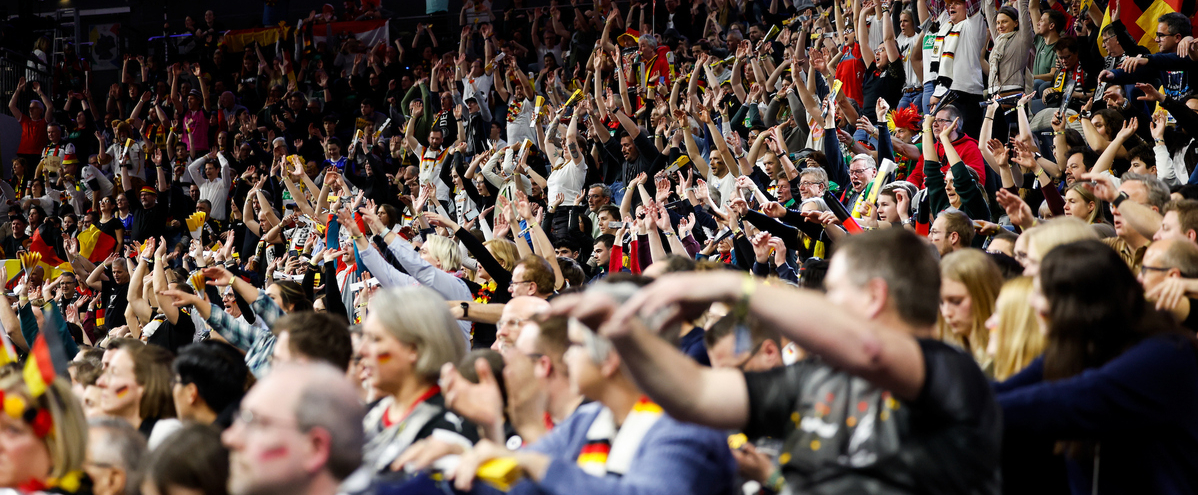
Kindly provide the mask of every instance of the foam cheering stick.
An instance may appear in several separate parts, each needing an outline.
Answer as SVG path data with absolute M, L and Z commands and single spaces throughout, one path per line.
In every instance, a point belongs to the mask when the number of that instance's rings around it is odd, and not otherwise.
M 882 187 L 886 184 L 888 176 L 897 168 L 897 164 L 889 159 L 884 159 L 881 167 L 877 172 L 874 178 L 868 198 L 868 203 L 873 204 L 875 203 Z
M 777 25 L 773 25 L 767 33 L 767 34 L 757 46 L 757 50 L 760 50 L 765 44 L 769 43 L 780 34 L 780 29 Z
M 130 138 L 126 141 L 124 149 L 121 153 L 127 157 L 128 157 L 130 149 L 134 142 L 133 139 Z
M 545 99 L 543 96 L 538 95 L 535 99 L 534 113 L 530 119 L 530 128 L 535 128 L 537 123 L 537 119 L 542 111 L 542 107 L 544 103 Z
M 567 100 L 563 106 L 563 108 L 569 107 L 573 104 L 578 101 L 578 100 L 582 95 L 582 90 L 576 90 Z
M 205 289 L 205 278 L 201 271 L 197 270 L 189 276 L 189 281 L 193 288 L 197 294 L 202 294 Z
M 377 128 L 373 134 L 372 139 L 370 144 L 372 145 L 377 142 L 380 137 L 384 131 L 390 125 L 391 119 L 387 118 L 381 126 Z
M 200 233 L 206 218 L 206 214 L 203 212 L 195 212 L 186 219 L 187 225 L 193 239 L 199 240 L 200 236 Z
M 510 457 L 503 457 L 492 459 L 481 464 L 476 471 L 476 476 L 481 480 L 493 486 L 501 491 L 506 491 L 518 481 L 524 477 L 524 473 L 515 459 Z
M 839 201 L 830 191 L 825 190 L 823 197 L 829 208 L 832 211 L 848 233 L 855 234 L 863 232 L 863 230 L 849 214 L 845 207 Z
M 28 271 L 37 265 L 40 261 L 42 257 L 40 253 L 33 251 L 28 251 L 20 254 L 19 256 L 25 270 Z
M 664 170 L 667 175 L 679 170 L 680 169 L 690 163 L 690 158 L 686 155 L 682 155 L 668 167 Z

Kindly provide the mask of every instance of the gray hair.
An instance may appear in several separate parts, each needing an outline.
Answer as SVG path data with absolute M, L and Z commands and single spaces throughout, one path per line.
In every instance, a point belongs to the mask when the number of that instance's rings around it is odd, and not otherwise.
M 140 492 L 141 485 L 143 458 L 147 452 L 147 446 L 144 437 L 125 420 L 112 417 L 98 417 L 88 421 L 89 428 L 100 434 L 92 438 L 88 443 L 88 453 L 92 463 L 106 464 L 124 471 L 126 479 L 124 493 L 128 495 L 135 495 Z
M 827 173 L 823 168 L 815 167 L 809 167 L 804 169 L 800 173 L 800 178 L 810 176 L 816 181 L 821 183 L 825 190 L 829 185 L 829 178 Z
M 458 363 L 467 352 L 466 344 L 459 326 L 447 309 L 445 301 L 437 292 L 423 286 L 391 288 L 377 292 L 370 301 L 370 316 L 377 316 L 385 329 L 395 338 L 408 345 L 415 347 L 419 357 L 414 366 L 415 372 L 434 384 L 439 377 L 441 367 L 446 363 Z
M 608 199 L 612 198 L 612 192 L 611 187 L 604 183 L 595 183 L 587 187 L 590 189 L 598 188 L 601 190 L 601 194 Z
M 613 299 L 616 303 L 621 305 L 637 294 L 640 288 L 631 282 L 601 282 L 591 285 L 585 293 L 591 296 L 602 295 Z M 605 337 L 598 334 L 598 329 L 588 329 L 583 332 L 585 340 L 584 346 L 593 362 L 599 364 L 606 360 L 613 349 L 611 341 Z M 571 318 L 568 325 L 583 325 L 578 320 Z
M 1157 211 L 1162 211 L 1165 205 L 1170 199 L 1170 191 L 1167 185 L 1155 175 L 1128 173 L 1122 176 L 1123 182 L 1132 181 L 1138 181 L 1144 184 L 1148 195 L 1148 204 L 1145 206 L 1156 207 Z
M 800 208 L 804 205 L 809 203 L 813 203 L 817 205 L 818 211 L 825 212 L 831 211 L 826 202 L 823 198 L 817 197 L 804 200 L 800 203 Z
M 860 161 L 864 163 L 867 168 L 873 169 L 877 170 L 877 165 L 875 159 L 871 155 L 864 153 L 860 153 L 853 156 L 849 164 Z
M 328 432 L 330 439 L 327 467 L 334 478 L 341 482 L 359 467 L 362 461 L 365 436 L 362 426 L 365 410 L 355 392 L 356 388 L 347 378 L 345 372 L 323 362 L 314 362 L 305 364 L 287 364 L 277 367 L 274 371 L 287 374 L 282 376 L 294 377 L 298 374 L 302 377 L 303 389 L 295 407 L 297 425 L 300 430 L 306 431 L 319 427 Z

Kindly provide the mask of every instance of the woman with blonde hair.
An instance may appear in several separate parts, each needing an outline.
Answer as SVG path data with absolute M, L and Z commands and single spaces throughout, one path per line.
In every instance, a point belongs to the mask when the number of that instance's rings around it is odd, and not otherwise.
M 984 371 L 989 372 L 991 363 L 987 350 L 989 334 L 985 323 L 993 313 L 995 302 L 1003 282 L 999 268 L 986 253 L 973 248 L 954 252 L 944 257 L 940 264 L 942 278 L 940 312 L 934 336 L 942 341 L 960 346 L 972 355 Z
M 1026 367 L 1043 352 L 1045 345 L 1044 335 L 1039 330 L 1034 311 L 1028 302 L 1033 290 L 1033 278 L 1024 276 L 1012 279 L 1004 284 L 996 300 L 994 313 L 986 322 L 986 327 L 990 333 L 988 353 L 993 360 L 993 378 L 998 381 L 1003 381 L 1017 373 Z
M 1024 276 L 1034 276 L 1039 272 L 1040 262 L 1050 251 L 1058 246 L 1082 240 L 1098 240 L 1099 236 L 1090 225 L 1078 218 L 1064 217 L 1050 220 L 1024 232 L 1021 238 L 1026 237 L 1026 250 L 1021 257 L 1016 253 L 1024 267 Z
M 1101 203 L 1097 200 L 1092 191 L 1086 188 L 1082 182 L 1075 182 L 1073 185 L 1067 188 L 1064 197 L 1065 201 L 1064 206 L 1065 215 L 1068 216 L 1078 218 L 1089 224 L 1099 223 L 1102 219 L 1101 212 L 1102 212 Z
M 3 396 L 4 412 L 0 414 L 0 426 L 4 433 L 0 435 L 0 487 L 13 488 L 28 492 L 57 488 L 67 492 L 76 492 L 80 487 L 88 439 L 87 421 L 81 406 L 71 391 L 69 380 L 63 377 L 55 378 L 40 396 L 34 397 L 19 367 L 8 367 L 0 372 L 0 390 Z
M 424 287 L 400 287 L 380 290 L 371 297 L 368 314 L 363 324 L 362 365 L 369 370 L 370 386 L 386 394 L 366 415 L 364 422 L 367 439 L 364 449 L 363 474 L 372 474 L 389 470 L 391 465 L 412 443 L 431 436 L 453 443 L 472 444 L 478 439 L 476 428 L 450 413 L 446 407 L 438 385 L 441 367 L 447 363 L 458 363 L 467 353 L 466 341 L 455 330 L 457 326 L 444 301 L 436 292 Z M 415 436 L 406 432 L 416 430 Z
M 476 322 L 471 327 L 472 344 L 473 348 L 488 348 L 494 341 L 497 329 L 494 324 L 483 322 L 499 320 L 495 310 L 501 311 L 502 305 L 510 301 L 511 295 L 508 289 L 511 281 L 511 272 L 520 258 L 515 242 L 499 238 L 481 242 L 470 232 L 452 220 L 437 213 L 427 212 L 425 216 L 431 224 L 445 228 L 453 232 L 455 237 L 477 261 L 479 288 L 474 291 L 473 302 L 462 302 L 466 307 L 461 309 L 460 319 L 468 319 Z

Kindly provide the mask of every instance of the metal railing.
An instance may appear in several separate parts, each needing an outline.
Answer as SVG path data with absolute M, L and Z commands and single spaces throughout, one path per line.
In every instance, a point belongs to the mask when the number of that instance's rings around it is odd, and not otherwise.
M 0 49 L 0 101 L 0 112 L 11 115 L 7 104 L 11 99 L 21 77 L 25 77 L 28 84 L 35 81 L 42 85 L 42 91 L 48 95 L 53 95 L 53 85 L 52 68 L 31 57 L 6 49 Z M 30 101 L 36 98 L 31 91 L 27 91 L 18 99 L 18 108 L 27 108 Z M 42 68 L 31 67 L 31 64 L 42 67 Z M 42 102 L 47 105 L 51 105 L 51 102 Z

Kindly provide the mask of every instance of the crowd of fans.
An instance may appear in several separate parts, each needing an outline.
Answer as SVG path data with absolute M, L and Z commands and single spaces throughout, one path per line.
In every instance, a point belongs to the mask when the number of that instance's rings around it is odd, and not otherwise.
M 191 46 L 125 56 L 118 84 L 90 89 L 87 64 L 68 56 L 49 87 L 22 79 L 8 107 L 22 128 L 18 154 L 0 187 L 2 259 L 0 386 L 0 488 L 67 493 L 545 493 L 549 494 L 904 493 L 1196 493 L 1198 488 L 1198 188 L 1198 90 L 1189 78 L 1198 54 L 1187 15 L 1163 13 L 1143 41 L 1131 38 L 1118 1 L 940 0 L 679 0 L 492 6 L 488 0 L 465 3 L 459 36 L 424 23 L 390 43 L 365 44 L 327 23 L 388 17 L 376 0 L 313 12 L 281 42 L 231 51 L 214 12 L 186 21 Z

